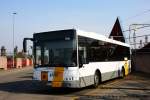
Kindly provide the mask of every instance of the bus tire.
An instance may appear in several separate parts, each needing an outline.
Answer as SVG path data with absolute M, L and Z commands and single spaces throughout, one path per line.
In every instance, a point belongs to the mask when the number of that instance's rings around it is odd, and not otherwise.
M 126 69 L 122 68 L 121 73 L 121 78 L 124 78 L 125 76 L 125 70 Z
M 94 86 L 93 84 L 94 88 L 97 88 L 100 82 L 100 74 L 97 70 L 94 75 Z

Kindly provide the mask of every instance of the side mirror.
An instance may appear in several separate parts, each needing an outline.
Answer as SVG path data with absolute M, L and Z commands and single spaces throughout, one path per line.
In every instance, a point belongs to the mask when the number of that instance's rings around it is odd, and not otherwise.
M 27 43 L 26 38 L 24 38 L 23 43 L 23 52 L 27 52 Z
M 33 38 L 24 38 L 23 41 L 23 51 L 26 52 L 27 52 L 27 40 L 29 40 L 33 41 Z

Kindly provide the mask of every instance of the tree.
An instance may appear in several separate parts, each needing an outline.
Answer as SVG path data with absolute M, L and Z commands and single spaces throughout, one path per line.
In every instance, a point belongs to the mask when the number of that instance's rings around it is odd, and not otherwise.
M 6 56 L 6 51 L 5 46 L 2 46 L 1 49 L 1 56 Z

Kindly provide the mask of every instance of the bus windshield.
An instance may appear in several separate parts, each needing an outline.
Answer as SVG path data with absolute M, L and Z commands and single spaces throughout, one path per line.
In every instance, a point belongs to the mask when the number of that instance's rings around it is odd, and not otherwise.
M 47 41 L 43 42 L 38 45 L 36 45 L 36 65 L 38 66 L 42 66 L 55 67 L 59 66 L 60 67 L 75 67 L 77 64 L 77 55 L 76 51 L 77 52 L 75 44 L 75 41 L 73 40 L 61 40 L 59 41 Z

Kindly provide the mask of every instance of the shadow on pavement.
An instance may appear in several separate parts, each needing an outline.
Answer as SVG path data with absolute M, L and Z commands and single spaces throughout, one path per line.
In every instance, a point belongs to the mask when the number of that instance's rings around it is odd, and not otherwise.
M 22 81 L 9 82 L 5 83 L 0 83 L 0 91 L 8 92 L 17 93 L 28 93 L 32 94 L 30 93 L 37 94 L 43 94 L 47 95 L 45 94 L 60 95 L 70 94 L 81 91 L 86 88 L 79 89 L 69 88 L 50 88 L 50 87 L 45 85 L 41 83 L 38 83 L 34 81 L 30 80 L 24 80 Z M 89 88 L 88 86 L 87 88 Z
M 82 95 L 79 93 L 87 92 L 88 89 L 92 90 L 92 88 L 90 87 L 83 88 L 79 89 L 65 88 L 50 88 L 50 86 L 47 86 L 43 84 L 36 81 L 32 81 L 31 78 L 33 76 L 29 75 L 32 73 L 29 73 L 28 75 L 20 77 L 18 78 L 24 79 L 26 80 L 10 82 L 0 83 L 0 91 L 16 93 L 28 93 L 49 95 L 66 95 L 71 94 Z M 138 75 L 135 74 L 135 78 L 131 75 L 126 78 L 124 79 L 116 79 L 119 82 L 115 83 L 111 82 L 115 79 L 109 81 L 103 82 L 99 87 L 100 91 L 103 91 L 103 89 L 119 89 L 124 91 L 125 90 L 150 90 L 150 88 L 146 88 L 148 85 L 149 87 L 149 79 L 147 80 L 146 78 L 146 80 L 142 78 L 137 82 L 137 80 L 134 80 L 137 78 L 139 79 Z M 131 79 L 130 77 L 131 76 Z M 133 81 L 130 81 L 131 80 Z M 84 90 L 86 91 L 83 91 Z

